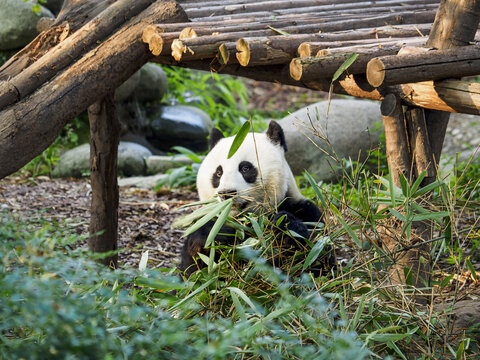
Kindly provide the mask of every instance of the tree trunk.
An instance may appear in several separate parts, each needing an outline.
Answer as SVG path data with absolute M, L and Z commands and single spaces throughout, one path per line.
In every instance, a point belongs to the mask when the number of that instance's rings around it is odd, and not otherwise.
M 90 125 L 90 161 L 92 194 L 90 227 L 89 228 L 90 236 L 88 240 L 89 247 L 92 252 L 107 252 L 117 250 L 117 243 L 118 211 L 119 197 L 117 179 L 117 158 L 120 130 L 120 124 L 116 113 L 113 93 L 105 98 L 91 105 L 88 110 Z M 113 268 L 117 268 L 117 253 L 99 260 L 104 264 Z
M 111 36 L 85 55 L 59 75 L 26 98 L 19 101 L 0 113 L 0 157 L 2 164 L 0 171 L 0 178 L 7 176 L 20 168 L 48 147 L 55 139 L 65 124 L 87 108 L 90 104 L 112 92 L 151 58 L 148 48 L 141 40 L 141 35 L 146 24 L 156 22 L 177 22 L 186 20 L 186 13 L 173 1 L 157 1 L 144 11 L 129 21 Z

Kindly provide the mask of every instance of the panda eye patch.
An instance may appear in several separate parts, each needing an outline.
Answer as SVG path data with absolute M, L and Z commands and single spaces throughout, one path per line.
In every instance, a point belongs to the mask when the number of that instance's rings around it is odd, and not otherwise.
M 214 173 L 213 174 L 211 180 L 212 186 L 217 189 L 220 183 L 220 179 L 223 174 L 223 170 L 222 166 L 218 166 Z
M 253 166 L 253 164 L 247 161 L 242 161 L 239 165 L 238 169 L 241 174 L 246 182 L 250 183 L 254 183 L 256 181 L 258 173 L 257 169 Z

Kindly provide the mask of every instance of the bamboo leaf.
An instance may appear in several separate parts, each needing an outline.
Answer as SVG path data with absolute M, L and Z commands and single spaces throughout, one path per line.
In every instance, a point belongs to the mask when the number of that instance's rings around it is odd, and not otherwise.
M 244 321 L 248 320 L 247 319 L 245 314 L 245 310 L 243 306 L 240 302 L 236 293 L 231 290 L 230 289 L 230 294 L 233 302 L 241 320 Z
M 205 215 L 197 221 L 187 229 L 185 231 L 183 235 L 184 237 L 194 232 L 200 228 L 213 218 L 219 214 L 224 208 L 226 206 L 225 203 L 226 202 L 222 202 L 213 207 L 212 210 Z M 231 199 L 228 200 L 231 201 Z
M 233 141 L 229 151 L 228 154 L 227 158 L 230 159 L 236 152 L 241 145 L 248 134 L 248 133 L 250 129 L 250 122 L 246 121 L 237 133 Z
M 477 280 L 477 276 L 476 271 L 473 265 L 470 260 L 470 258 L 469 256 L 466 260 L 466 264 L 471 273 L 472 276 L 475 281 Z
M 362 245 L 362 242 L 360 241 L 355 233 L 349 224 L 347 224 L 345 220 L 344 220 L 339 211 L 335 206 L 333 203 L 330 203 L 330 208 L 336 217 L 350 236 L 361 249 Z
M 402 192 L 405 197 L 409 197 L 409 187 L 408 182 L 403 173 L 400 173 L 400 174 L 399 178 L 402 191 Z
M 291 35 L 287 32 L 283 31 L 279 29 L 277 29 L 271 26 L 268 26 L 268 28 L 276 32 L 281 35 L 288 36 L 286 35 Z
M 320 237 L 315 244 L 308 254 L 305 261 L 303 266 L 302 271 L 305 271 L 310 265 L 314 263 L 324 248 L 328 237 Z
M 249 305 L 252 310 L 256 313 L 258 313 L 258 311 L 257 309 L 249 297 L 240 289 L 236 287 L 227 287 L 227 288 L 231 293 L 235 293 L 237 295 L 248 305 Z
M 325 208 L 327 207 L 327 203 L 323 194 L 315 181 L 311 175 L 310 175 L 306 170 L 304 175 L 307 180 L 310 184 L 316 195 L 320 201 L 323 207 Z
M 430 213 L 418 214 L 413 216 L 412 221 L 420 221 L 433 219 L 435 220 L 439 220 L 445 217 L 449 216 L 449 212 L 444 211 L 442 212 L 436 212 Z
M 417 190 L 412 196 L 419 197 L 437 188 L 441 185 L 443 184 L 443 182 L 439 180 L 436 180 L 436 181 L 428 185 Z
M 397 218 L 398 219 L 404 222 L 406 222 L 406 220 L 405 216 L 398 211 L 394 209 L 390 208 L 389 210 L 391 214 Z
M 191 293 L 180 301 L 170 308 L 170 310 L 174 310 L 175 309 L 184 303 L 188 301 L 194 297 L 206 288 L 216 280 L 218 279 L 214 277 L 213 277 L 205 283 Z
M 360 317 L 362 313 L 365 306 L 365 302 L 366 296 L 365 294 L 361 297 L 359 305 L 352 320 L 350 322 L 347 327 L 348 330 L 353 331 L 354 331 L 356 327 L 360 320 Z
M 416 192 L 426 175 L 426 171 L 424 169 L 418 176 L 411 188 L 411 193 L 413 194 Z
M 205 247 L 209 247 L 213 242 L 219 231 L 226 221 L 230 213 L 232 206 L 232 199 L 230 199 L 226 201 L 226 205 L 218 217 L 214 225 L 210 231 L 205 244 Z
M 147 265 L 149 254 L 149 250 L 146 250 L 146 251 L 142 253 L 141 258 L 139 264 L 139 270 L 141 271 L 145 271 L 147 267 Z
M 357 58 L 359 55 L 360 54 L 352 53 L 337 70 L 334 74 L 332 79 L 332 83 L 333 82 L 339 78 L 342 73 L 350 67 Z

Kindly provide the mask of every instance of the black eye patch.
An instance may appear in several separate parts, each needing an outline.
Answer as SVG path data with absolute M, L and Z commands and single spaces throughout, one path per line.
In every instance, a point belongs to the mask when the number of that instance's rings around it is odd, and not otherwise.
M 242 161 L 239 165 L 238 169 L 241 174 L 246 182 L 249 183 L 253 183 L 256 181 L 258 173 L 257 169 L 253 166 L 253 164 L 247 161 Z
M 212 186 L 217 189 L 220 183 L 220 179 L 223 174 L 223 169 L 221 165 L 219 165 L 216 170 L 213 174 L 211 180 Z

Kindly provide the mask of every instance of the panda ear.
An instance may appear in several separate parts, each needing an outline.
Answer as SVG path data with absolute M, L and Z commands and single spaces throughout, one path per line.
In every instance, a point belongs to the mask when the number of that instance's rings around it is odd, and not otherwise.
M 279 124 L 275 121 L 271 120 L 268 129 L 266 133 L 268 138 L 275 144 L 279 144 L 283 147 L 285 152 L 287 151 L 287 146 L 283 130 Z
M 222 132 L 218 129 L 213 127 L 209 138 L 209 149 L 211 150 L 217 144 L 220 139 L 224 138 L 224 136 Z

